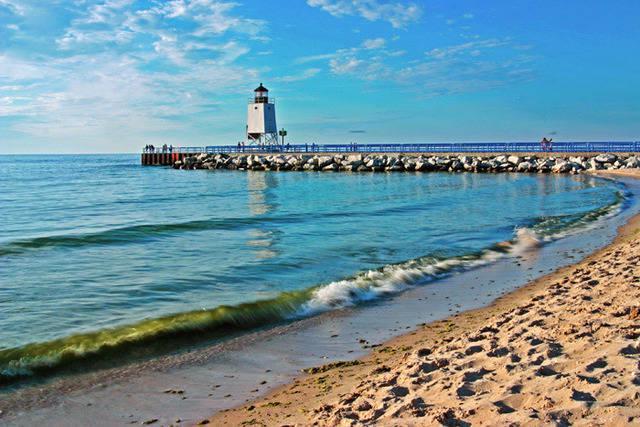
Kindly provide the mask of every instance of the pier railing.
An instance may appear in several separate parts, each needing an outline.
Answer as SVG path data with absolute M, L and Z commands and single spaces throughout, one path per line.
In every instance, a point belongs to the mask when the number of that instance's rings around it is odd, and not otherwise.
M 298 144 L 272 145 L 249 145 L 241 146 L 235 145 L 170 147 L 164 148 L 144 149 L 144 153 L 299 153 L 345 153 L 356 152 L 379 153 L 529 153 L 545 152 L 574 153 L 615 152 L 635 153 L 640 151 L 640 141 L 615 141 L 611 142 L 554 142 L 551 146 L 543 147 L 540 143 L 528 142 L 506 142 L 502 143 L 490 142 L 460 143 L 411 143 L 341 144 Z

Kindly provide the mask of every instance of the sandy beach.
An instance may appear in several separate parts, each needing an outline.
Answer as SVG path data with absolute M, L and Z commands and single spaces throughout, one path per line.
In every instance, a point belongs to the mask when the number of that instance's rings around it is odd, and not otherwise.
M 420 327 L 416 330 L 377 347 L 365 358 L 311 369 L 291 384 L 278 388 L 265 397 L 235 409 L 221 412 L 199 424 L 224 425 L 501 425 L 627 425 L 640 422 L 640 219 L 637 215 L 623 227 L 613 243 L 576 264 L 556 271 L 498 299 L 488 307 L 462 313 Z M 598 174 L 640 178 L 637 169 Z

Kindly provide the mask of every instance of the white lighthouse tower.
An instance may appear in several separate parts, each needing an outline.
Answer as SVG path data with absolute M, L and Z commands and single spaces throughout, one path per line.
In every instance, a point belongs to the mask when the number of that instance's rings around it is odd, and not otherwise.
M 260 82 L 260 86 L 254 90 L 254 98 L 249 100 L 247 119 L 247 139 L 249 144 L 256 143 L 262 145 L 278 144 L 278 134 L 275 113 L 275 103 L 273 99 L 269 100 L 268 93 L 268 89 L 264 87 Z

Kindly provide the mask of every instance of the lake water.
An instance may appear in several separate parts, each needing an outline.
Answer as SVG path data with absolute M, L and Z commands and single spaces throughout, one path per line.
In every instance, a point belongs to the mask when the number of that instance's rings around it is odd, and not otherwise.
M 41 376 L 81 361 L 84 370 L 116 356 L 145 356 L 179 349 L 204 339 L 219 338 L 269 324 L 301 318 L 397 293 L 439 278 L 451 272 L 494 261 L 508 251 L 519 251 L 591 225 L 604 216 L 616 214 L 625 207 L 625 189 L 616 183 L 587 176 L 508 174 L 387 173 L 376 174 L 214 171 L 185 171 L 140 166 L 138 155 L 97 156 L 0 156 L 0 383 Z

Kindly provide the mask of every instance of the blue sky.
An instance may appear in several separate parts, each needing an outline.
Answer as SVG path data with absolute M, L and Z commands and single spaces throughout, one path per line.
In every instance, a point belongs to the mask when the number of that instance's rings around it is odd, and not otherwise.
M 261 81 L 276 99 L 278 125 L 288 129 L 291 142 L 361 142 L 533 140 L 552 134 L 558 140 L 640 140 L 640 3 L 636 0 L 597 1 L 591 0 L 427 0 L 411 2 L 376 0 L 241 0 L 237 2 L 209 0 L 0 0 L 0 153 L 29 153 L 134 152 L 147 143 L 183 145 L 232 144 L 243 138 L 247 98 Z

